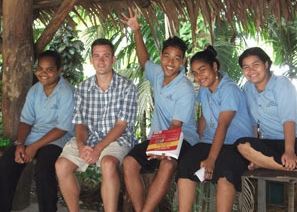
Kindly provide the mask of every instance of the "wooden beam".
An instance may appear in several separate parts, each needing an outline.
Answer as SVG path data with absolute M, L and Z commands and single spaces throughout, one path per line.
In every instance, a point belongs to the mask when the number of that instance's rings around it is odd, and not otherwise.
M 49 24 L 45 29 L 42 34 L 37 41 L 35 47 L 35 54 L 37 55 L 41 52 L 43 51 L 46 46 L 52 39 L 56 32 L 64 21 L 68 15 L 69 13 L 73 8 L 77 0 L 64 0 L 60 7 L 59 8 L 56 13 L 53 17 Z

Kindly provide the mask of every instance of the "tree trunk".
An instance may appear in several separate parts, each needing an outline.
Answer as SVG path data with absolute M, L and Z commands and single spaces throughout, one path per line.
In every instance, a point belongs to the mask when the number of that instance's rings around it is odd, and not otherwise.
M 18 124 L 21 110 L 27 93 L 32 84 L 32 78 L 33 74 L 32 69 L 34 61 L 32 25 L 33 19 L 33 0 L 3 0 L 3 67 L 2 74 L 2 101 L 3 127 L 3 135 L 8 137 L 12 142 L 16 137 Z

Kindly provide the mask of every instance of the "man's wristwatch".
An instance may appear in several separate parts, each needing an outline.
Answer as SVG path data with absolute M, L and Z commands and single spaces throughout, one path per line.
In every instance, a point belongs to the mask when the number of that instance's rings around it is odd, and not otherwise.
M 23 143 L 16 141 L 15 140 L 14 145 L 23 145 Z

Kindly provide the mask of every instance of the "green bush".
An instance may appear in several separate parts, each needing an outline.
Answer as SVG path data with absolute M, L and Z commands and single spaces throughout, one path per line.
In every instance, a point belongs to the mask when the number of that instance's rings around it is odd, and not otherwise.
M 74 31 L 70 26 L 66 26 L 60 28 L 56 33 L 54 37 L 52 42 L 49 44 L 48 48 L 56 51 L 61 55 L 63 62 L 63 71 L 62 73 L 64 78 L 74 85 L 78 85 L 84 78 L 83 68 L 83 64 L 85 59 L 83 58 L 84 44 L 82 41 L 77 39 L 76 31 Z

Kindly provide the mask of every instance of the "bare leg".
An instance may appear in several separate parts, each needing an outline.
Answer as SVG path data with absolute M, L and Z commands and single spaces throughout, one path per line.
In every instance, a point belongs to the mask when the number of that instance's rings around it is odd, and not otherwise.
M 66 158 L 60 157 L 56 162 L 55 166 L 56 168 L 56 172 L 58 179 L 60 189 L 68 208 L 69 212 L 79 212 L 79 194 L 80 192 L 79 185 L 75 176 L 74 177 L 74 172 L 77 168 L 77 166 Z
M 156 176 L 151 184 L 147 194 L 146 200 L 144 204 L 142 212 L 150 212 L 155 210 L 155 209 L 158 205 L 167 192 L 169 188 L 171 182 L 172 176 L 175 170 L 177 165 L 177 161 L 164 159 L 160 161 L 160 164 L 159 169 Z
M 197 184 L 196 182 L 189 179 L 184 178 L 180 178 L 179 180 L 178 178 L 178 202 L 179 212 L 191 212 L 196 193 L 196 188 Z
M 140 173 L 141 166 L 139 164 L 133 157 L 129 156 L 125 157 L 125 158 L 123 162 L 124 178 L 126 188 L 134 208 L 135 212 L 141 212 L 144 204 L 144 188 L 142 180 Z
M 250 143 L 246 143 L 244 144 L 240 144 L 237 146 L 238 150 L 242 155 L 244 157 L 251 162 L 253 166 L 258 167 L 275 170 L 287 170 L 281 165 L 274 161 L 273 157 L 270 157 L 266 156 L 260 152 L 258 151 L 257 151 L 251 147 Z M 252 168 L 252 166 L 249 167 Z
M 217 193 L 216 197 L 217 203 L 217 211 L 222 212 L 231 212 L 232 210 L 236 192 L 234 185 L 231 183 L 225 178 L 219 178 L 217 188 Z
M 104 156 L 101 161 L 102 180 L 101 189 L 101 195 L 103 200 L 104 210 L 106 212 L 116 212 L 117 210 L 119 193 L 120 191 L 120 181 L 118 169 L 119 163 L 118 159 L 112 156 L 107 155 L 109 156 Z

